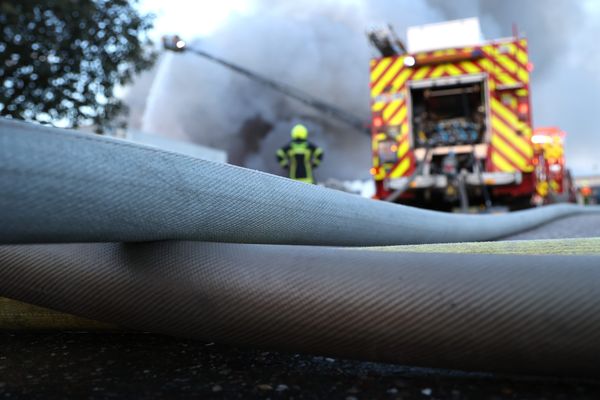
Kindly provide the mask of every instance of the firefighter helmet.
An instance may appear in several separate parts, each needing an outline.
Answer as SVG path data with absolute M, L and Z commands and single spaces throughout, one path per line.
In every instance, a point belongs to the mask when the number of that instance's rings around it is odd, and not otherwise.
M 291 135 L 292 139 L 299 140 L 306 140 L 308 135 L 308 131 L 306 127 L 302 124 L 298 124 L 293 127 L 291 131 Z

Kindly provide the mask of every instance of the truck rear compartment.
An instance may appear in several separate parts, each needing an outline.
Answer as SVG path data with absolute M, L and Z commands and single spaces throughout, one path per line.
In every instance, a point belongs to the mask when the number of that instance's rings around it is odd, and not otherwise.
M 434 80 L 428 87 L 410 87 L 410 95 L 412 110 L 412 117 L 411 122 L 412 126 L 413 142 L 415 148 L 429 148 L 463 145 L 470 145 L 482 143 L 485 137 L 486 106 L 484 84 L 484 80 L 474 82 L 436 85 Z

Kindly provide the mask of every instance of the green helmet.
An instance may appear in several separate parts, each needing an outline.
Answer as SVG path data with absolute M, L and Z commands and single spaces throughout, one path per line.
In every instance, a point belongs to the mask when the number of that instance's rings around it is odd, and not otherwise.
M 299 140 L 306 140 L 308 136 L 308 132 L 307 128 L 303 125 L 302 124 L 298 124 L 293 127 L 291 131 L 291 135 L 292 139 Z

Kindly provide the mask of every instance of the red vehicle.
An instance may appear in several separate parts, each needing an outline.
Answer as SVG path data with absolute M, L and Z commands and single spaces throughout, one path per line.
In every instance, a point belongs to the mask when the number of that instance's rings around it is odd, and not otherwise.
M 372 125 L 372 172 L 376 187 L 376 198 L 430 208 L 445 209 L 460 205 L 464 208 L 472 205 L 496 203 L 520 208 L 529 206 L 536 193 L 537 179 L 533 142 L 529 79 L 532 65 L 529 61 L 526 38 L 513 37 L 473 45 L 407 53 L 400 52 L 371 60 L 370 66 Z
M 543 127 L 534 129 L 532 140 L 536 157 L 533 162 L 536 164 L 536 170 L 539 175 L 537 178 L 538 183 L 536 189 L 538 202 L 566 201 L 575 202 L 576 193 L 570 173 L 565 164 L 564 149 L 564 143 L 566 136 L 565 132 L 556 127 Z

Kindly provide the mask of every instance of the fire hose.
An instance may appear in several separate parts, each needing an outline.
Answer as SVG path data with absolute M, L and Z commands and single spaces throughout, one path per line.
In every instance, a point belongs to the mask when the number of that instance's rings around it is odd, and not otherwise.
M 237 167 L 209 162 L 118 140 L 5 120 L 0 120 L 0 218 L 0 296 L 130 328 L 233 344 L 435 367 L 532 373 L 597 376 L 600 348 L 599 255 L 504 255 L 417 253 L 401 253 L 379 249 L 338 247 L 493 240 L 569 215 L 598 212 L 595 208 L 560 205 L 501 215 L 453 215 L 378 202 Z

